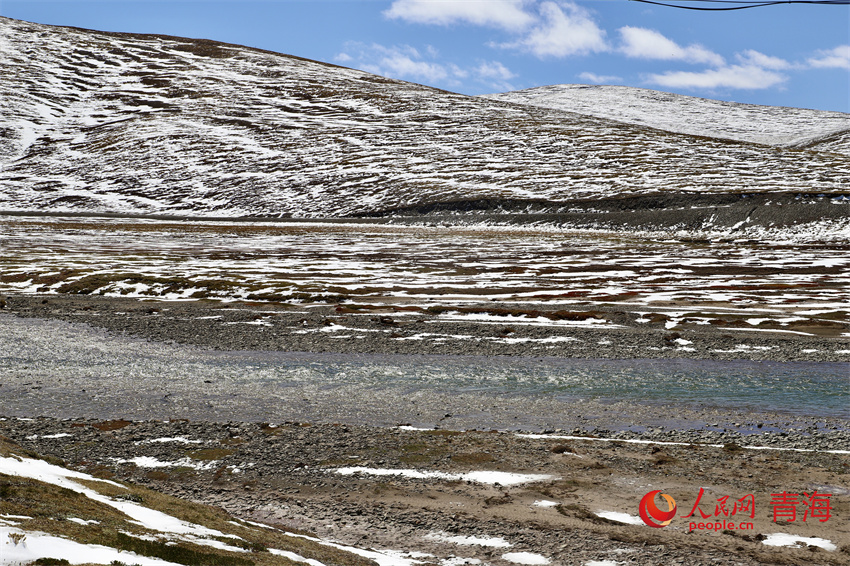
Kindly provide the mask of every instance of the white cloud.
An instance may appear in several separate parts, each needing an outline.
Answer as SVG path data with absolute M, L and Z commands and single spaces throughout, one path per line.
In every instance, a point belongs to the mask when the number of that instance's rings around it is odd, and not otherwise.
M 541 58 L 550 57 L 559 57 L 605 51 L 609 49 L 605 37 L 605 33 L 593 20 L 588 11 L 571 2 L 550 2 L 542 2 L 539 7 L 540 20 L 524 37 L 517 41 L 498 45 L 504 48 L 515 48 L 528 51 Z
M 462 67 L 457 64 L 435 60 L 440 55 L 434 47 L 427 46 L 423 53 L 410 45 L 398 45 L 390 47 L 377 44 L 366 44 L 358 42 L 350 42 L 345 45 L 345 50 L 336 56 L 335 60 L 371 73 L 401 79 L 420 81 L 426 84 L 459 87 L 464 79 L 470 79 L 486 85 L 495 91 L 515 90 L 508 81 L 518 76 L 499 61 L 479 61 L 474 67 Z
M 794 68 L 796 66 L 785 60 L 777 57 L 766 55 L 754 50 L 748 50 L 744 52 L 736 54 L 736 59 L 743 65 L 748 66 L 750 65 L 765 69 L 782 70 Z
M 680 60 L 692 63 L 703 63 L 715 66 L 720 66 L 724 64 L 724 59 L 719 55 L 698 44 L 682 47 L 655 30 L 627 26 L 619 29 L 622 41 L 619 51 L 628 57 L 633 58 L 669 60 Z
M 814 68 L 831 68 L 850 69 L 850 45 L 843 45 L 832 49 L 819 51 L 817 57 L 809 58 L 806 63 L 792 62 L 753 50 L 747 50 L 734 55 L 739 64 L 731 65 L 721 65 L 699 72 L 672 71 L 661 74 L 654 74 L 646 77 L 646 82 L 668 88 L 696 90 L 733 89 L 756 90 L 775 87 L 789 81 L 789 76 L 780 71 L 799 71 Z
M 379 67 L 383 70 L 382 74 L 387 74 L 396 77 L 405 77 L 420 78 L 432 82 L 438 82 L 448 77 L 449 73 L 445 67 L 439 64 L 423 61 L 417 61 L 408 56 L 401 53 L 394 53 L 380 59 Z
M 479 64 L 473 71 L 475 77 L 478 82 L 484 84 L 493 91 L 503 92 L 516 90 L 515 86 L 509 80 L 518 76 L 500 62 L 496 61 L 485 62 Z
M 754 90 L 770 88 L 786 81 L 788 77 L 779 73 L 753 65 L 735 65 L 715 69 L 711 69 L 701 72 L 669 72 L 662 74 L 655 74 L 648 77 L 648 82 L 665 87 L 695 90 L 709 90 L 723 88 Z
M 388 47 L 377 44 L 365 44 L 357 42 L 351 42 L 345 45 L 345 51 L 336 57 L 337 61 L 351 65 L 368 72 L 394 78 L 424 81 L 430 84 L 446 81 L 452 79 L 465 77 L 466 73 L 455 65 L 446 65 L 433 61 L 426 60 L 416 48 L 408 45 L 403 45 Z M 431 49 L 427 49 L 429 55 L 435 52 Z
M 531 0 L 469 0 L 459 1 L 437 0 L 395 0 L 389 9 L 384 12 L 387 17 L 415 23 L 445 25 L 462 22 L 483 26 L 500 28 L 519 35 L 518 40 L 502 43 L 490 43 L 492 47 L 516 49 L 530 52 L 539 57 L 561 57 L 609 50 L 605 37 L 605 33 L 595 22 L 588 11 L 569 0 L 535 2 Z
M 470 72 L 462 68 L 455 64 L 450 64 L 446 67 L 449 69 L 451 75 L 460 79 L 467 78 Z
M 508 80 L 517 76 L 500 62 L 496 61 L 490 62 L 483 62 L 475 69 L 476 77 L 483 79 L 489 79 Z
M 461 22 L 510 30 L 520 30 L 532 24 L 534 17 L 523 9 L 524 0 L 453 1 L 439 0 L 395 0 L 384 15 L 392 19 L 400 19 L 415 23 L 445 25 Z
M 842 45 L 829 50 L 823 50 L 818 52 L 818 57 L 808 59 L 808 64 L 814 68 L 835 68 L 850 69 L 850 45 Z
M 583 72 L 578 75 L 578 78 L 588 83 L 597 84 L 611 84 L 618 83 L 623 81 L 622 77 L 607 75 L 600 75 L 590 72 Z

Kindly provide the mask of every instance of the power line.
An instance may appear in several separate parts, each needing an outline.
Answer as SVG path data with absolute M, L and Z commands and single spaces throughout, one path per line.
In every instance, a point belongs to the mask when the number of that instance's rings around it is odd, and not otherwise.
M 693 6 L 674 4 L 652 0 L 629 0 L 632 1 L 674 8 L 703 11 L 729 11 L 769 6 L 781 4 L 801 4 L 824 5 L 850 5 L 850 0 L 774 0 L 758 2 L 739 0 L 678 0 L 681 2 L 692 2 L 718 4 L 734 4 L 734 6 L 713 7 Z

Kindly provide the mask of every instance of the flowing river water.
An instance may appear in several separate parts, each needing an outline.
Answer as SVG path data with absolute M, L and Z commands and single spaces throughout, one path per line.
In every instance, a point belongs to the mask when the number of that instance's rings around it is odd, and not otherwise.
M 658 408 L 658 422 L 676 421 L 676 410 L 718 410 L 737 413 L 768 412 L 809 419 L 850 417 L 850 365 L 846 363 L 798 363 L 690 360 L 597 360 L 526 357 L 360 355 L 249 351 L 215 351 L 168 343 L 156 343 L 55 320 L 25 319 L 0 315 L 0 414 L 22 416 L 161 418 L 203 418 L 219 420 L 360 419 L 367 422 L 434 424 L 434 420 L 465 418 L 453 424 L 466 426 L 479 420 L 482 425 L 545 427 L 561 425 L 549 403 L 565 403 L 589 415 L 619 402 Z M 502 404 L 512 407 L 499 419 Z

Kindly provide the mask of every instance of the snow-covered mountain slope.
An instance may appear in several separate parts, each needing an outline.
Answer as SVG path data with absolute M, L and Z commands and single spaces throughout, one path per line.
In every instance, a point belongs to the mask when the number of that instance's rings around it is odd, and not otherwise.
M 486 98 L 566 111 L 661 129 L 673 132 L 788 147 L 805 147 L 850 154 L 850 114 L 806 109 L 763 106 L 711 100 L 630 87 L 563 84 L 485 96 Z
M 45 26 L 0 18 L 0 210 L 40 210 L 223 215 L 343 216 L 470 199 L 569 201 L 665 193 L 791 192 L 842 193 L 850 187 L 850 161 L 844 155 L 812 149 L 790 149 L 680 134 L 547 108 L 460 95 L 290 56 L 203 40 L 121 34 Z

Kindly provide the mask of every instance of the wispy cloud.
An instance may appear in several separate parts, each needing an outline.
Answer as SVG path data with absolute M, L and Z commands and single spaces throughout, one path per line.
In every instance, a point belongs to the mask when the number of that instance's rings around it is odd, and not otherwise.
M 454 63 L 438 61 L 439 52 L 431 46 L 426 47 L 423 52 L 409 45 L 398 45 L 389 47 L 378 44 L 368 44 L 357 42 L 348 42 L 343 51 L 334 57 L 337 62 L 358 68 L 364 71 L 393 78 L 417 81 L 423 81 L 427 84 L 454 87 L 461 85 L 463 80 L 471 79 L 493 90 L 513 90 L 513 85 L 507 81 L 518 76 L 500 61 L 480 61 L 474 66 L 462 67 Z
M 533 24 L 534 17 L 524 10 L 523 0 L 490 0 L 486 2 L 476 1 L 414 0 L 395 0 L 383 14 L 392 19 L 399 19 L 413 23 L 447 25 L 458 23 L 467 23 L 510 30 L 521 30 Z
M 749 50 L 736 54 L 736 58 L 743 66 L 754 66 L 765 69 L 778 70 L 787 70 L 795 68 L 799 68 L 799 66 L 780 58 L 767 55 L 754 50 Z
M 401 45 L 388 47 L 377 44 L 366 44 L 358 42 L 350 42 L 345 45 L 345 50 L 336 56 L 335 60 L 341 63 L 354 66 L 365 71 L 384 76 L 402 79 L 425 81 L 429 83 L 441 83 L 453 78 L 464 78 L 465 74 L 456 67 L 428 60 L 414 47 L 407 45 Z
M 833 68 L 850 69 L 850 45 L 842 45 L 832 49 L 819 51 L 817 56 L 812 58 L 808 59 L 807 63 L 814 68 Z
M 600 75 L 590 72 L 583 72 L 578 75 L 579 79 L 586 82 L 596 84 L 612 84 L 622 82 L 622 78 L 618 76 L 606 75 Z
M 679 60 L 691 63 L 700 63 L 720 66 L 724 64 L 724 58 L 710 50 L 698 44 L 694 44 L 684 47 L 680 46 L 657 31 L 649 29 L 627 26 L 619 29 L 622 42 L 618 50 L 622 53 L 631 58 L 666 60 Z
M 544 2 L 539 5 L 538 21 L 519 40 L 498 44 L 498 47 L 525 50 L 540 58 L 555 57 L 565 57 L 609 50 L 604 31 L 596 23 L 588 11 L 572 2 Z
M 473 74 L 478 82 L 485 85 L 493 91 L 508 91 L 515 90 L 514 84 L 509 81 L 518 76 L 499 61 L 485 61 L 473 69 Z
M 483 62 L 474 70 L 477 76 L 482 79 L 487 79 L 508 80 L 516 77 L 516 75 L 500 62 L 496 61 L 491 61 L 489 62 Z
M 789 61 L 778 57 L 767 55 L 755 50 L 748 50 L 735 54 L 735 58 L 738 63 L 733 65 L 724 64 L 699 72 L 671 71 L 666 73 L 649 75 L 645 82 L 668 88 L 711 91 L 718 89 L 762 90 L 782 85 L 790 79 L 788 72 L 804 71 L 816 68 L 829 68 L 850 69 L 850 45 L 844 45 L 828 50 L 818 51 L 816 57 L 809 58 L 805 63 Z
M 699 72 L 691 72 L 677 71 L 651 75 L 647 79 L 648 83 L 675 89 L 702 90 L 713 90 L 723 88 L 753 90 L 770 88 L 781 84 L 787 81 L 788 77 L 777 72 L 754 65 L 733 65 Z

